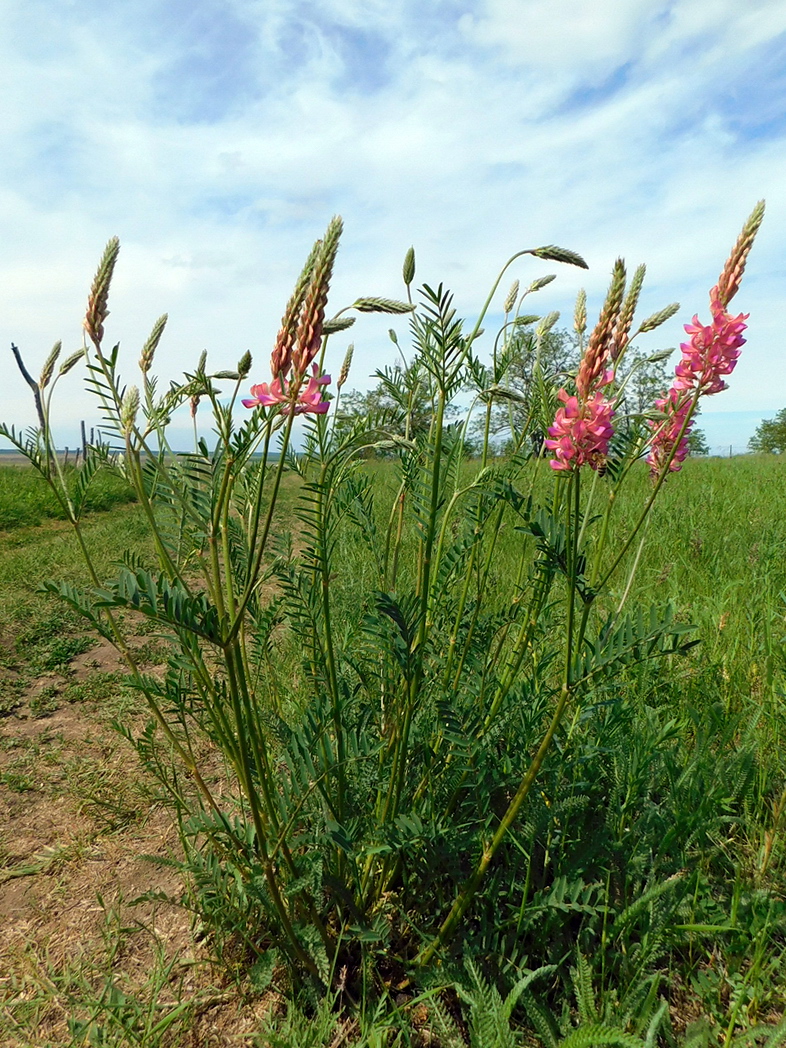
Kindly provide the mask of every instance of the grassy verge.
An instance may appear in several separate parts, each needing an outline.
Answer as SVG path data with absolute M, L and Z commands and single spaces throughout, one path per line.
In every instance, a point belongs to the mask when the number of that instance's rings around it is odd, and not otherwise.
M 7 530 L 38 525 L 47 519 L 65 520 L 63 512 L 45 482 L 35 470 L 26 466 L 0 466 L 0 532 Z M 95 478 L 88 495 L 86 505 L 88 511 L 105 511 L 133 500 L 133 493 L 126 483 L 117 477 L 104 473 Z M 72 483 L 76 477 L 76 470 L 70 466 L 66 468 L 66 475 Z
M 691 462 L 667 484 L 632 585 L 630 601 L 673 600 L 681 617 L 697 624 L 701 644 L 689 659 L 634 673 L 577 715 L 560 739 L 560 759 L 549 768 L 512 844 L 533 867 L 532 880 L 484 933 L 510 942 L 511 971 L 497 974 L 503 997 L 518 972 L 540 963 L 554 964 L 533 1005 L 525 995 L 511 1015 L 518 1034 L 556 1045 L 580 1024 L 620 1028 L 643 1043 L 662 999 L 669 1015 L 652 1028 L 654 1041 L 731 1044 L 758 1023 L 778 1024 L 783 1014 L 786 977 L 786 926 L 782 755 L 786 734 L 783 591 L 786 585 L 786 464 L 773 457 Z M 176 841 L 160 796 L 109 723 L 116 717 L 141 727 L 146 717 L 111 652 L 87 635 L 79 621 L 36 590 L 44 579 L 83 579 L 78 551 L 68 530 L 55 520 L 41 527 L 19 526 L 0 535 L 0 799 L 4 813 L 0 868 L 5 928 L 0 1043 L 11 1045 L 306 1045 L 464 1044 L 473 1028 L 473 1046 L 515 1043 L 508 1027 L 487 1042 L 478 1031 L 509 1023 L 495 991 L 471 965 L 445 977 L 462 985 L 461 995 L 424 996 L 394 988 L 368 1011 L 346 1018 L 326 1004 L 275 998 L 224 954 L 222 975 L 210 968 L 210 948 L 194 941 L 189 913 L 167 902 L 185 890 L 175 875 L 143 857 L 170 855 Z M 146 531 L 140 510 L 131 504 L 91 517 L 85 532 L 104 575 L 127 547 L 146 554 Z M 359 542 L 348 532 L 340 537 L 343 564 L 336 619 L 344 630 L 355 628 L 372 575 Z M 284 625 L 271 672 L 295 712 L 299 652 L 289 647 Z M 489 585 L 509 574 L 522 535 L 506 526 Z M 147 670 L 159 673 L 165 651 L 141 629 L 134 640 Z M 645 471 L 629 497 L 630 514 L 646 489 Z M 385 463 L 367 466 L 380 484 L 392 481 Z M 287 480 L 284 515 L 292 511 L 298 484 Z M 613 596 L 621 599 L 627 583 L 623 570 Z M 482 967 L 482 936 L 471 944 Z M 277 524 L 282 544 L 289 520 Z

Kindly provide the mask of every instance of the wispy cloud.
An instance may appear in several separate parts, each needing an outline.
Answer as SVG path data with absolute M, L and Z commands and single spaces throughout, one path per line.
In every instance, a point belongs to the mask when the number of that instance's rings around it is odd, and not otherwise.
M 362 293 L 397 294 L 403 252 L 414 242 L 420 279 L 444 280 L 456 290 L 459 309 L 477 310 L 501 261 L 521 247 L 555 241 L 583 252 L 591 265 L 589 275 L 567 270 L 543 293 L 542 308 L 569 308 L 582 281 L 597 307 L 615 255 L 648 263 L 646 312 L 678 298 L 684 311 L 652 346 L 677 345 L 683 321 L 706 306 L 706 294 L 746 214 L 760 196 L 768 197 L 768 213 L 739 302 L 751 315 L 749 343 L 724 401 L 728 411 L 776 410 L 786 383 L 786 356 L 779 322 L 784 273 L 786 122 L 786 9 L 781 0 L 605 0 L 589 7 L 583 0 L 442 0 L 429 5 L 371 0 L 142 0 L 139 4 L 30 0 L 0 12 L 3 151 L 0 155 L 0 338 L 43 358 L 56 337 L 76 342 L 85 292 L 104 241 L 115 232 L 123 241 L 108 330 L 127 347 L 130 367 L 153 319 L 167 309 L 172 319 L 159 356 L 170 375 L 187 367 L 204 347 L 222 368 L 249 347 L 263 370 L 286 296 L 304 255 L 333 212 L 344 214 L 346 230 L 334 286 L 336 308 Z M 389 354 L 385 318 L 362 318 L 353 331 L 357 350 L 352 380 L 361 386 Z M 25 386 L 13 376 L 0 394 L 0 417 L 19 422 L 31 421 Z M 64 439 L 93 407 L 77 393 L 65 404 Z

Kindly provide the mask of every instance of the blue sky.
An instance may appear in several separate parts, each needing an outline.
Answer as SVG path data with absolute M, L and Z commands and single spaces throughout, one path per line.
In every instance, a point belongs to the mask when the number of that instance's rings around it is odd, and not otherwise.
M 583 253 L 590 273 L 528 261 L 511 274 L 526 282 L 550 270 L 560 275 L 537 299 L 542 312 L 560 308 L 567 321 L 578 287 L 586 286 L 595 316 L 616 255 L 648 266 L 641 316 L 677 299 L 683 305 L 679 317 L 641 343 L 653 351 L 681 341 L 681 324 L 706 311 L 707 295 L 744 220 L 759 197 L 768 198 L 767 216 L 734 307 L 751 314 L 748 343 L 727 392 L 705 402 L 702 421 L 712 444 L 743 445 L 758 421 L 786 405 L 786 345 L 780 320 L 786 283 L 786 6 L 778 0 L 439 0 L 427 4 L 376 0 L 136 0 L 16 0 L 0 10 L 0 66 L 4 103 L 0 110 L 0 344 L 18 343 L 35 372 L 58 337 L 68 350 L 79 345 L 86 292 L 104 243 L 116 233 L 122 242 L 106 335 L 121 344 L 132 383 L 139 349 L 156 317 L 166 310 L 171 320 L 156 363 L 166 379 L 191 366 L 204 348 L 216 369 L 230 367 L 247 348 L 255 354 L 255 379 L 263 380 L 280 313 L 307 251 L 335 212 L 344 215 L 345 231 L 331 297 L 333 311 L 364 294 L 399 296 L 401 260 L 411 243 L 417 251 L 418 279 L 453 287 L 460 312 L 474 315 L 503 261 L 520 248 L 555 242 Z M 350 334 L 357 350 L 349 385 L 366 388 L 373 370 L 392 359 L 388 318 L 361 317 Z M 59 407 L 58 435 L 75 444 L 78 419 L 96 414 L 74 374 Z M 11 369 L 0 391 L 0 418 L 19 425 L 34 421 L 25 385 Z M 335 369 L 349 339 L 337 338 Z

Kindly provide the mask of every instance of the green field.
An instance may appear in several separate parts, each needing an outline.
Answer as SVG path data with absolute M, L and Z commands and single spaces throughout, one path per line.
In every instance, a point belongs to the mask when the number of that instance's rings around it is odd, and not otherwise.
M 634 1042 L 691 1045 L 762 1043 L 783 1020 L 786 1003 L 786 779 L 783 756 L 786 739 L 786 463 L 775 455 L 691 461 L 667 482 L 648 523 L 647 540 L 628 597 L 629 606 L 672 601 L 678 622 L 693 624 L 699 644 L 686 655 L 632 668 L 566 720 L 536 792 L 520 815 L 519 844 L 532 872 L 522 893 L 506 899 L 495 929 L 483 909 L 467 937 L 469 965 L 452 973 L 460 993 L 391 983 L 388 994 L 350 1015 L 249 975 L 243 954 L 206 938 L 181 899 L 182 887 L 168 866 L 140 859 L 178 854 L 159 784 L 138 768 L 136 756 L 110 725 L 116 719 L 140 732 L 145 713 L 118 661 L 85 630 L 80 619 L 37 590 L 45 580 L 80 581 L 83 571 L 76 543 L 32 470 L 0 469 L 0 801 L 6 814 L 0 842 L 0 907 L 8 933 L 0 962 L 0 1042 L 4 1045 L 314 1045 L 365 1044 L 460 1045 L 471 1032 L 473 1048 L 519 1043 L 556 1045 L 579 1023 L 598 1029 L 572 1048 L 610 1042 L 599 1028 L 623 1030 Z M 84 530 L 100 574 L 110 575 L 124 549 L 149 556 L 143 514 L 119 480 L 97 485 Z M 343 572 L 334 587 L 336 633 L 351 632 L 364 613 L 374 574 L 367 551 L 348 528 L 336 537 Z M 299 653 L 283 620 L 270 668 L 286 717 L 297 718 Z M 514 571 L 522 537 L 508 521 L 501 532 L 487 586 L 502 589 Z M 523 970 L 544 970 L 496 1034 L 490 1017 Z M 166 643 L 141 623 L 133 630 L 141 664 L 156 674 L 167 658 Z M 288 475 L 275 525 L 278 535 L 299 529 L 293 515 L 300 483 Z M 643 466 L 626 488 L 618 528 L 637 511 L 649 485 Z M 395 483 L 392 464 L 364 464 L 375 486 Z M 499 952 L 503 942 L 510 967 L 483 974 L 484 956 Z M 623 596 L 625 574 L 607 596 L 611 606 Z

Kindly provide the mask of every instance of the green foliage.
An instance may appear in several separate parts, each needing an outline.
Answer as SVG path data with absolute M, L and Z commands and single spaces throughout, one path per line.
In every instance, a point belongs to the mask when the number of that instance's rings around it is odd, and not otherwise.
M 17 466 L 0 466 L 0 531 L 38 525 L 48 519 L 67 520 L 67 512 L 53 494 L 45 479 L 37 471 Z M 97 456 L 89 456 L 87 465 L 77 469 L 70 467 L 64 472 L 69 494 L 77 501 L 80 511 L 104 511 L 134 500 L 133 490 L 124 479 L 107 471 L 99 472 L 100 462 Z
M 237 956 L 259 990 L 278 980 L 313 1002 L 373 996 L 466 963 L 470 988 L 460 983 L 472 1046 L 515 1045 L 522 1016 L 550 1048 L 612 1044 L 653 1046 L 665 1025 L 660 972 L 687 957 L 702 998 L 734 996 L 725 1028 L 752 1022 L 779 998 L 762 987 L 783 970 L 783 914 L 768 879 L 770 868 L 739 827 L 763 834 L 783 787 L 772 767 L 780 732 L 773 714 L 767 750 L 748 711 L 707 700 L 687 606 L 659 600 L 638 601 L 637 571 L 667 571 L 677 558 L 694 556 L 667 488 L 647 486 L 639 463 L 649 431 L 640 416 L 621 429 L 605 471 L 553 473 L 528 447 L 553 414 L 559 376 L 546 358 L 557 317 L 543 318 L 530 336 L 526 382 L 517 393 L 510 379 L 521 344 L 502 333 L 487 364 L 475 352 L 483 315 L 468 332 L 444 286 L 422 286 L 416 307 L 376 298 L 373 306 L 411 312 L 407 365 L 378 373 L 384 396 L 337 421 L 307 414 L 302 454 L 291 454 L 295 402 L 256 409 L 238 426 L 232 410 L 247 368 L 209 374 L 204 356 L 194 372 L 159 398 L 147 353 L 141 393 L 133 397 L 119 375 L 118 349 L 105 352 L 97 335 L 88 365 L 90 386 L 127 451 L 117 467 L 134 490 L 151 542 L 101 571 L 85 538 L 82 487 L 72 492 L 49 452 L 48 411 L 28 450 L 59 499 L 86 554 L 88 579 L 47 585 L 117 647 L 151 717 L 136 734 L 121 726 L 167 797 L 181 832 L 189 903 L 206 926 L 217 957 Z M 338 224 L 328 246 L 317 243 L 288 309 L 276 352 L 318 348 Z M 170 413 L 196 398 L 210 403 L 218 441 L 177 456 L 166 445 Z M 755 950 L 711 979 L 698 955 L 708 928 L 737 942 L 743 927 L 755 927 Z M 319 1044 L 340 1034 L 326 1004 L 317 1003 L 314 1023 L 294 1008 L 266 1036 Z M 164 677 L 149 675 L 127 640 L 131 615 L 172 644 Z M 467 417 L 449 415 L 468 385 L 486 409 L 479 468 L 466 462 Z M 504 400 L 516 453 L 489 464 L 492 412 Z M 644 271 L 627 288 L 618 264 L 609 301 L 632 314 Z M 672 539 L 648 562 L 644 524 L 657 520 Z M 374 446 L 391 452 L 390 467 L 373 474 L 361 457 Z M 461 1033 L 454 1018 L 434 1007 L 446 1043 Z M 550 247 L 534 254 L 580 265 L 578 256 Z M 768 640 L 770 686 L 776 680 L 777 644 Z M 573 994 L 581 1025 L 560 1006 Z M 215 379 L 236 383 L 219 396 Z M 282 535 L 283 506 L 293 539 Z
M 779 454 L 786 451 L 786 408 L 779 411 L 773 419 L 765 420 L 760 423 L 748 445 L 751 451 L 771 454 L 775 453 Z

